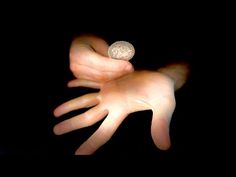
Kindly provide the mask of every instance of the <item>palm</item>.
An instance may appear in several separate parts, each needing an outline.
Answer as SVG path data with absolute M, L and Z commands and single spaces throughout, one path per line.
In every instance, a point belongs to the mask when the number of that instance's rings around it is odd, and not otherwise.
M 174 89 L 173 82 L 168 77 L 156 72 L 142 71 L 140 72 L 133 72 L 133 73 L 116 80 L 111 81 L 99 86 L 101 92 L 97 93 L 88 94 L 70 101 L 58 107 L 55 111 L 55 115 L 59 116 L 73 110 L 88 107 L 94 107 L 82 114 L 65 121 L 55 126 L 54 130 L 56 134 L 61 134 L 84 127 L 92 125 L 107 116 L 97 131 L 85 142 L 81 146 L 77 151 L 77 154 L 91 154 L 96 151 L 99 147 L 107 142 L 111 137 L 122 122 L 130 113 L 145 110 L 153 110 L 153 115 L 151 131 L 154 142 L 160 149 L 166 149 L 170 146 L 169 133 L 169 125 L 171 117 L 175 107 Z M 80 86 L 90 86 L 91 84 L 82 83 L 84 84 Z

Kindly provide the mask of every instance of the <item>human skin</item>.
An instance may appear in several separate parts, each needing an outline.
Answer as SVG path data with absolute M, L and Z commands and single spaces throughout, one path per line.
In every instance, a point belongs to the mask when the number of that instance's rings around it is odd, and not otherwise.
M 83 80 L 95 81 L 101 83 L 109 81 L 130 73 L 134 70 L 132 65 L 129 61 L 112 59 L 113 58 L 108 57 L 108 49 L 109 47 L 105 40 L 93 35 L 83 35 L 74 39 L 71 45 L 70 52 L 70 68 L 76 79 L 68 83 L 68 86 L 74 87 L 79 82 L 83 82 Z
M 170 147 L 169 126 L 171 118 L 175 108 L 175 98 L 174 93 L 176 84 L 174 79 L 160 72 L 146 71 L 135 71 L 132 73 L 112 81 L 110 81 L 101 85 L 96 85 L 96 88 L 100 88 L 100 92 L 85 95 L 67 102 L 55 109 L 54 114 L 57 118 L 62 115 L 74 110 L 91 107 L 87 112 L 71 118 L 60 123 L 54 127 L 55 134 L 60 135 L 75 130 L 92 125 L 106 117 L 102 124 L 94 134 L 85 142 L 84 142 L 76 152 L 77 155 L 86 155 L 93 154 L 95 151 L 109 140 L 122 122 L 130 113 L 146 110 L 152 110 L 153 114 L 151 129 L 152 138 L 156 146 L 164 151 Z M 86 83 L 84 83 L 79 86 L 87 87 Z M 90 86 L 90 82 L 87 86 Z
M 59 135 L 90 126 L 103 119 L 104 120 L 98 129 L 90 138 L 81 145 L 75 153 L 77 155 L 88 155 L 92 154 L 109 140 L 122 122 L 130 113 L 146 110 L 152 110 L 153 114 L 151 128 L 151 132 L 152 138 L 156 146 L 162 150 L 166 150 L 170 147 L 171 143 L 169 135 L 169 127 L 172 115 L 175 108 L 175 91 L 181 88 L 184 84 L 186 82 L 189 70 L 187 64 L 183 63 L 177 63 L 168 65 L 155 71 L 133 71 L 132 67 L 127 73 L 127 70 L 119 69 L 114 67 L 112 72 L 116 72 L 115 74 L 108 76 L 109 74 L 100 70 L 101 64 L 97 61 L 105 61 L 108 59 L 106 58 L 101 59 L 101 56 L 93 54 L 99 51 L 105 53 L 101 44 L 97 46 L 101 47 L 98 50 L 95 45 L 92 50 L 90 40 L 95 39 L 86 37 L 76 41 L 76 47 L 83 55 L 81 58 L 81 54 L 74 56 L 74 58 L 70 60 L 73 65 L 81 66 L 73 60 L 84 60 L 85 65 L 88 66 L 93 62 L 93 68 L 94 72 L 90 73 L 85 70 L 74 70 L 74 75 L 80 77 L 68 83 L 68 87 L 86 87 L 99 89 L 99 93 L 91 93 L 71 100 L 61 105 L 54 110 L 54 115 L 58 117 L 75 110 L 83 108 L 91 108 L 86 112 L 64 121 L 58 124 L 54 127 L 54 133 Z M 125 61 L 124 66 L 130 64 Z M 108 65 L 118 64 L 111 59 L 114 63 Z M 75 50 L 72 43 L 72 50 Z M 99 77 L 95 74 L 100 73 Z M 91 59 L 88 57 L 94 55 Z M 88 59 L 89 60 L 85 60 L 87 55 Z M 105 45 L 104 41 L 100 41 Z

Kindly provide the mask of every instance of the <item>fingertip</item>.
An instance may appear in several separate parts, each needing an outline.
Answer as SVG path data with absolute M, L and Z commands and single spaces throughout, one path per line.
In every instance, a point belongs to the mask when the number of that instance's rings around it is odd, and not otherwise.
M 168 150 L 170 148 L 171 144 L 169 133 L 169 129 L 168 124 L 164 121 L 159 120 L 158 123 L 158 125 L 152 125 L 152 129 L 151 132 L 152 138 L 155 144 L 159 149 L 164 150 Z
M 53 131 L 55 135 L 61 135 L 61 133 L 57 125 L 55 127 L 54 125 Z
M 78 81 L 80 80 L 76 79 L 73 79 L 75 80 L 71 80 L 67 83 L 67 87 L 71 88 L 72 87 L 76 87 L 78 85 Z
M 53 112 L 53 115 L 56 117 L 60 117 L 61 115 L 60 109 L 56 108 Z
M 70 80 L 67 84 L 67 87 L 71 88 L 72 86 L 73 88 L 73 84 Z
M 79 150 L 76 150 L 74 154 L 75 155 L 84 155 L 82 154 L 81 153 Z
M 93 154 L 85 150 L 82 146 L 75 151 L 75 155 L 92 155 Z M 82 148 L 81 148 L 82 147 Z
M 166 142 L 166 143 L 159 144 L 158 148 L 159 146 L 159 150 L 160 149 L 165 151 L 169 149 L 171 145 L 171 143 L 170 142 Z
M 125 70 L 129 72 L 133 72 L 134 70 L 133 66 L 131 65 L 133 64 L 128 63 L 126 67 L 125 66 Z
M 168 138 L 161 139 L 164 138 L 159 136 L 158 138 L 153 138 L 154 144 L 161 150 L 168 150 L 170 148 L 171 144 L 170 139 Z

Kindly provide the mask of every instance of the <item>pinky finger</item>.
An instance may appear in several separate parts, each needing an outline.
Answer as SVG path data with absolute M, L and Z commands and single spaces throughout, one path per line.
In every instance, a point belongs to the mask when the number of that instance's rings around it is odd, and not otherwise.
M 69 81 L 67 85 L 69 86 L 67 87 L 85 87 L 99 89 L 101 86 L 101 84 L 97 82 L 83 79 L 74 79 L 76 80 Z

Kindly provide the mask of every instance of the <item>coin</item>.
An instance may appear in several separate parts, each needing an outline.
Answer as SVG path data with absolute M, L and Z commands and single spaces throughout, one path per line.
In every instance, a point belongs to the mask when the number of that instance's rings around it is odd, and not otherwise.
M 114 59 L 129 60 L 134 56 L 135 52 L 135 50 L 132 44 L 126 41 L 119 41 L 115 42 L 111 45 L 110 46 L 108 49 L 108 55 L 109 57 Z

